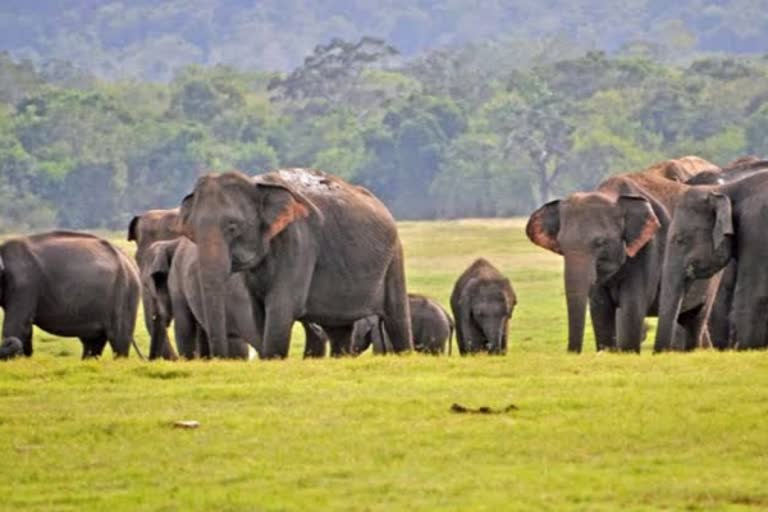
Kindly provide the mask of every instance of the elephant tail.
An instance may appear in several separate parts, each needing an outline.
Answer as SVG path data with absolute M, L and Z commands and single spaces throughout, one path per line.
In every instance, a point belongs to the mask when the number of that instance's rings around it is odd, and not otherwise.
M 449 325 L 449 336 L 447 341 L 448 343 L 448 355 L 450 356 L 452 355 L 452 351 L 453 337 L 455 325 L 451 318 L 448 315 Z
M 134 338 L 133 339 L 132 337 L 131 342 L 138 356 L 142 361 L 146 361 L 145 357 L 140 350 Z

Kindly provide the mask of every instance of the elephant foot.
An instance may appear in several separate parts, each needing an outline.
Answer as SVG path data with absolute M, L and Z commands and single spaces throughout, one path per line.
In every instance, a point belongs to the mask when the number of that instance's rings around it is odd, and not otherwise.
M 23 344 L 18 338 L 14 337 L 10 337 L 5 339 L 0 347 L 0 360 L 5 360 L 12 359 L 19 355 L 23 354 Z

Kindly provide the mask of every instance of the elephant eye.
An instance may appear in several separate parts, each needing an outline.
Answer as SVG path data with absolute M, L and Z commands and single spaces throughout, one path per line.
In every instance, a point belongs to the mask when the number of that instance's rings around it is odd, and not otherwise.
M 607 239 L 602 237 L 597 237 L 599 238 L 594 239 L 593 244 L 596 247 L 602 247 L 606 245 L 607 243 Z
M 226 226 L 226 231 L 227 235 L 231 237 L 235 237 L 240 234 L 242 229 L 239 223 L 235 221 L 229 221 Z
M 686 245 L 688 242 L 688 237 L 684 235 L 680 234 L 678 234 L 674 236 L 673 241 L 675 244 L 680 245 Z

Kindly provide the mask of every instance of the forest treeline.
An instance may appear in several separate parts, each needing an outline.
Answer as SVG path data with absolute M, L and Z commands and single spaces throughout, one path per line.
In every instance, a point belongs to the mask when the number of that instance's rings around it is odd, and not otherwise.
M 519 49 L 502 45 L 476 44 L 433 51 L 412 59 L 400 59 L 398 49 L 379 39 L 366 38 L 320 44 L 302 64 L 285 73 L 244 71 L 225 66 L 186 66 L 167 83 L 99 79 L 60 60 L 41 65 L 0 53 L 0 227 L 7 231 L 57 226 L 76 228 L 123 228 L 132 215 L 148 208 L 176 206 L 202 172 L 237 168 L 251 175 L 278 167 L 305 166 L 323 169 L 370 188 L 401 218 L 526 215 L 543 200 L 575 190 L 591 188 L 609 173 L 642 168 L 666 157 L 696 154 L 721 164 L 746 154 L 768 155 L 768 58 L 761 56 L 703 56 L 685 64 L 665 63 L 644 52 L 607 54 L 562 48 L 558 58 L 532 59 L 525 67 L 514 61 Z
M 456 47 L 477 41 L 506 40 L 529 49 L 553 38 L 586 49 L 645 51 L 666 62 L 686 60 L 695 52 L 759 53 L 768 51 L 765 34 L 768 30 L 768 11 L 765 0 L 550 0 L 386 0 L 114 0 L 3 0 L 0 10 L 0 48 L 39 64 L 51 60 L 70 62 L 103 78 L 169 81 L 182 66 L 226 64 L 241 69 L 276 70 L 286 72 L 299 65 L 316 44 L 336 37 L 354 41 L 367 34 L 388 41 L 409 57 L 440 47 Z M 525 51 L 521 58 L 535 56 L 535 52 Z

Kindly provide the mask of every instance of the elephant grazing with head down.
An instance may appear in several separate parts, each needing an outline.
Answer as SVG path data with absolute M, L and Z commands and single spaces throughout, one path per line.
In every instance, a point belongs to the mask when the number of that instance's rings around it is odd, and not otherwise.
M 11 239 L 0 245 L 0 304 L 6 313 L 3 322 L 3 337 L 6 341 L 0 349 L 0 358 L 13 357 L 20 347 L 26 357 L 33 353 L 32 340 L 33 325 L 58 336 L 79 337 L 83 345 L 82 358 L 99 357 L 108 341 L 115 356 L 127 357 L 132 344 L 141 357 L 133 337 L 140 291 L 140 283 L 136 265 L 123 253 L 107 241 L 89 234 L 64 231 L 56 231 Z
M 467 268 L 457 280 L 450 298 L 451 306 L 456 323 L 457 343 L 461 355 L 481 352 L 487 352 L 491 354 L 505 354 L 507 350 L 508 324 L 518 300 L 510 283 L 488 260 L 480 258 Z
M 238 172 L 205 175 L 199 179 L 192 193 L 183 200 L 181 208 L 182 231 L 198 245 L 204 312 L 210 327 L 209 340 L 212 357 L 227 357 L 225 309 L 226 281 L 232 272 L 243 272 L 254 304 L 254 318 L 262 337 L 261 358 L 283 358 L 288 355 L 291 327 L 295 319 L 316 322 L 338 346 L 349 347 L 353 325 L 357 319 L 374 314 L 382 318 L 396 353 L 413 349 L 406 290 L 402 248 L 394 219 L 384 205 L 368 191 L 321 171 L 304 169 L 284 169 L 251 178 Z
M 563 199 L 547 203 L 532 214 L 526 228 L 526 234 L 533 243 L 564 256 L 565 270 L 565 287 L 569 322 L 568 351 L 578 352 L 582 349 L 587 301 L 589 305 L 598 350 L 611 349 L 638 351 L 645 334 L 644 318 L 656 314 L 662 263 L 670 218 L 683 194 L 690 187 L 681 183 L 698 172 L 719 169 L 715 165 L 696 157 L 686 157 L 657 164 L 644 171 L 614 176 L 603 181 L 594 192 L 574 193 Z M 708 344 L 706 321 L 717 287 L 719 275 L 693 285 L 687 292 L 677 320 L 685 327 L 691 344 Z

